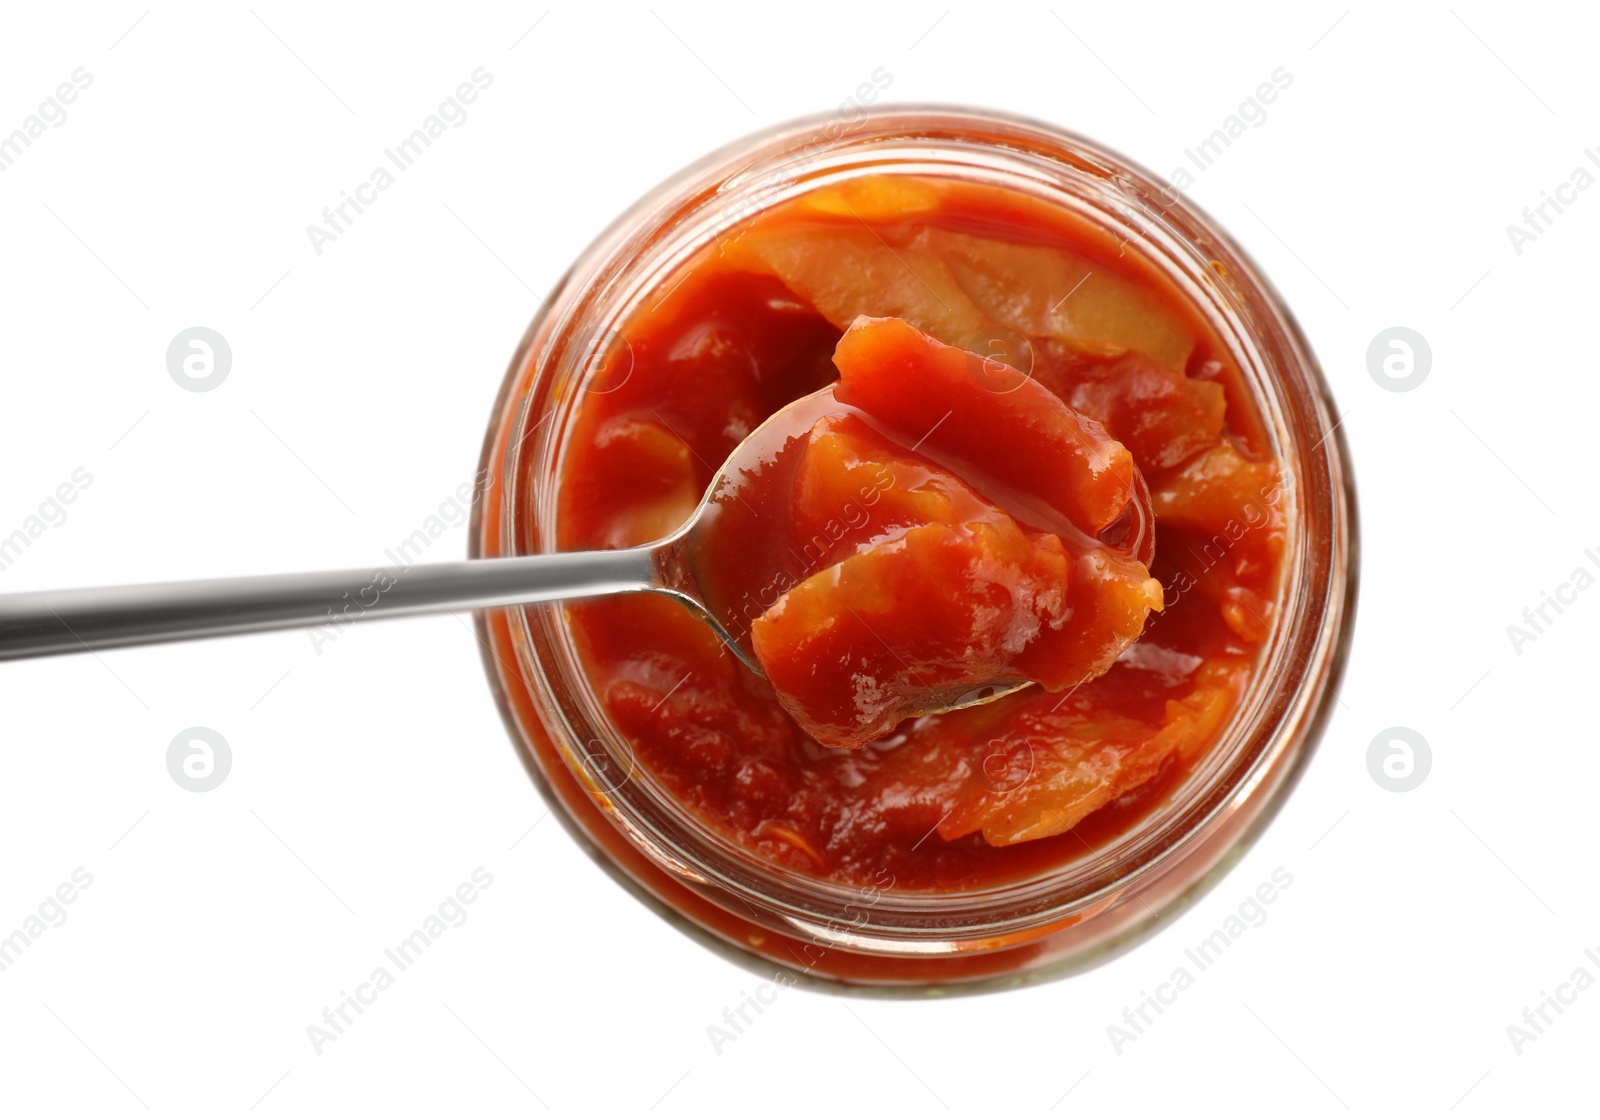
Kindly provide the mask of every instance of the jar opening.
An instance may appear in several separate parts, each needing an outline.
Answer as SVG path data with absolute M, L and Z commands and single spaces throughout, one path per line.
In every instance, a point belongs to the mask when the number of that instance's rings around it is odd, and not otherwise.
M 715 154 L 648 196 L 601 237 L 570 273 L 531 332 L 518 370 L 527 388 L 508 432 L 499 510 L 501 540 L 514 552 L 554 551 L 557 538 L 557 486 L 571 448 L 573 420 L 587 392 L 605 392 L 618 375 L 603 346 L 695 255 L 773 207 L 817 188 L 882 174 L 950 177 L 1025 193 L 1075 213 L 1168 278 L 1226 346 L 1253 393 L 1266 438 L 1283 466 L 1287 532 L 1277 619 L 1244 695 L 1206 754 L 1139 826 L 1101 848 L 1023 880 L 977 889 L 932 893 L 889 888 L 872 893 L 769 863 L 717 833 L 676 802 L 642 766 L 587 681 L 568 616 L 558 605 L 511 612 L 510 626 L 519 669 L 563 759 L 615 826 L 652 860 L 708 897 L 803 936 L 879 954 L 935 954 L 986 946 L 1089 920 L 1124 892 L 1134 893 L 1219 828 L 1234 809 L 1286 786 L 1300 764 L 1326 698 L 1322 686 L 1337 652 L 1347 595 L 1348 509 L 1342 453 L 1314 361 L 1279 300 L 1243 254 L 1205 216 L 1148 174 L 1083 139 L 1019 119 L 932 108 L 870 111 L 842 128 L 834 117 L 795 122 Z

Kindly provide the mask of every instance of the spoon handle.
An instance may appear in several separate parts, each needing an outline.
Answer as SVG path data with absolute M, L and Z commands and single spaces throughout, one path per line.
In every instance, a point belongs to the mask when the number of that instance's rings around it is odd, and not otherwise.
M 366 568 L 317 573 L 255 576 L 0 595 L 0 660 L 271 630 L 343 625 L 358 620 L 460 610 L 475 610 L 655 588 L 653 546 L 619 550 L 544 554 L 419 565 L 402 569 Z

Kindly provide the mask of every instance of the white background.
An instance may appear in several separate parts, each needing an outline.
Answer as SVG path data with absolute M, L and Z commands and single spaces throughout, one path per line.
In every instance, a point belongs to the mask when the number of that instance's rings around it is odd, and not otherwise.
M 263 1 L 264 6 L 12 5 L 0 25 L 0 133 L 16 127 L 78 66 L 94 82 L 0 179 L 0 537 L 81 467 L 94 481 L 0 578 L 0 590 L 371 564 L 420 525 L 472 472 L 503 367 L 541 295 L 611 217 L 682 164 L 761 126 L 837 105 L 882 66 L 892 100 L 961 102 L 1022 112 L 1081 131 L 1165 175 L 1279 66 L 1294 83 L 1190 190 L 1257 258 L 1304 324 L 1336 395 L 1361 487 L 1361 604 L 1353 653 L 1326 739 L 1283 814 L 1209 896 L 1156 938 L 1095 972 L 1021 992 L 930 1003 L 786 993 L 735 1043 L 715 1052 L 706 1031 L 756 980 L 674 931 L 613 884 L 547 819 L 493 708 L 467 620 L 448 617 L 354 628 L 318 651 L 303 632 L 0 666 L 0 932 L 10 931 L 79 866 L 94 882 L 0 979 L 0 1113 L 290 1116 L 640 1112 L 701 1116 L 779 1113 L 1168 1114 L 1206 1103 L 1235 1115 L 1503 1115 L 1588 1101 L 1600 992 L 1590 988 L 1519 1056 L 1506 1029 L 1600 948 L 1594 866 L 1594 663 L 1600 591 L 1588 591 L 1519 653 L 1506 630 L 1600 545 L 1593 511 L 1596 189 L 1516 253 L 1505 229 L 1600 146 L 1592 83 L 1595 28 L 1577 9 L 1260 7 L 767 5 L 402 11 Z M 453 129 L 319 257 L 304 231 L 479 66 L 494 82 Z M 495 880 L 449 933 L 319 1057 L 305 1031 L 478 866 Z M 1106 1031 L 1279 866 L 1294 886 L 1135 1043 L 1116 1053 Z M 193 724 L 216 728 L 232 746 L 233 771 L 212 793 L 180 790 L 165 768 L 168 741 Z M 169 340 L 198 323 L 230 340 L 234 368 L 215 392 L 184 392 L 164 367 Z M 1433 348 L 1431 375 L 1413 392 L 1387 392 L 1367 372 L 1368 343 L 1394 324 L 1421 331 Z M 1418 790 L 1391 794 L 1368 776 L 1368 743 L 1397 724 L 1431 743 L 1432 769 Z M 462 556 L 466 530 L 454 528 L 428 559 Z

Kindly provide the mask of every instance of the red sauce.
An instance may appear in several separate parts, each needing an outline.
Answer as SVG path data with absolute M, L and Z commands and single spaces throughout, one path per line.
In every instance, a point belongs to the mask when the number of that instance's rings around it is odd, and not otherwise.
M 931 890 L 969 889 L 1031 876 L 1113 840 L 1159 804 L 1213 744 L 1235 708 L 1277 615 L 1286 504 L 1259 417 L 1230 358 L 1180 296 L 1137 254 L 1066 212 L 1010 191 L 907 176 L 884 176 L 817 191 L 758 217 L 736 237 L 695 259 L 622 329 L 631 355 L 626 379 L 583 397 L 563 466 L 556 530 L 564 550 L 648 543 L 682 524 L 729 453 L 770 414 L 848 373 L 830 420 L 793 433 L 791 463 L 725 506 L 738 547 L 717 548 L 705 582 L 771 639 L 775 665 L 805 666 L 801 639 L 841 604 L 826 587 L 807 624 L 786 629 L 774 608 L 813 575 L 919 530 L 904 513 L 936 490 L 948 515 L 917 524 L 1000 525 L 1019 565 L 1047 565 L 1056 540 L 1069 560 L 1103 554 L 1160 580 L 1164 609 L 1124 634 L 1130 614 L 1099 632 L 1105 664 L 1057 649 L 1055 660 L 966 665 L 954 653 L 970 616 L 890 606 L 871 629 L 906 624 L 891 645 L 947 638 L 944 661 L 953 688 L 991 671 L 1023 669 L 1057 691 L 1034 687 L 977 708 L 898 721 L 855 751 L 829 748 L 805 731 L 837 742 L 838 718 L 810 719 L 837 689 L 805 696 L 803 673 L 788 679 L 788 706 L 678 603 L 645 595 L 569 606 L 584 665 L 609 715 L 652 777 L 710 827 L 773 862 L 845 883 Z M 998 359 L 969 368 L 957 419 L 907 380 L 887 396 L 833 362 L 845 329 L 860 315 L 899 318 L 943 343 Z M 1092 417 L 1137 470 L 1075 476 L 1061 434 L 1030 445 L 1026 422 L 1043 414 Z M 829 464 L 806 475 L 837 490 L 811 512 L 796 485 L 813 450 Z M 1155 549 L 1126 516 L 1136 479 L 1148 487 Z M 861 586 L 914 588 L 891 570 L 867 568 Z M 856 472 L 877 455 L 893 481 Z M 1076 604 L 1077 634 L 1097 597 Z M 884 680 L 896 673 L 891 658 L 878 658 Z
M 1127 450 L 1048 390 L 1012 371 L 1018 384 L 1001 394 L 989 387 L 984 358 L 937 341 L 900 319 L 861 317 L 846 332 L 833 355 L 840 381 L 785 408 L 745 441 L 728 461 L 690 538 L 689 565 L 713 614 L 758 659 L 780 702 L 803 731 L 825 747 L 854 748 L 889 734 L 902 722 L 1028 681 L 1057 692 L 1101 675 L 1142 631 L 1148 612 L 1161 606 L 1161 589 L 1146 568 L 1154 543 L 1148 492 Z

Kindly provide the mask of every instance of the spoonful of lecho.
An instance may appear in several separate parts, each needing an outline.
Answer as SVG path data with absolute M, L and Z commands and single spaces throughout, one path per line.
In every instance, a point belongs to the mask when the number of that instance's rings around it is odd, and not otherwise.
M 0 660 L 220 635 L 315 626 L 332 616 L 368 619 L 645 591 L 671 596 L 693 609 L 752 671 L 770 681 L 782 706 L 819 744 L 851 749 L 883 736 L 906 718 L 983 703 L 1032 683 L 1059 692 L 1104 674 L 1162 604 L 1161 584 L 1149 575 L 1155 532 L 1145 483 L 1126 448 L 1045 388 L 993 360 L 941 343 L 899 319 L 862 317 L 844 333 L 833 356 L 840 380 L 779 410 L 736 447 L 685 524 L 659 541 L 633 548 L 520 556 L 413 566 L 397 572 L 366 569 L 0 595 Z M 357 615 L 343 610 L 359 594 Z

